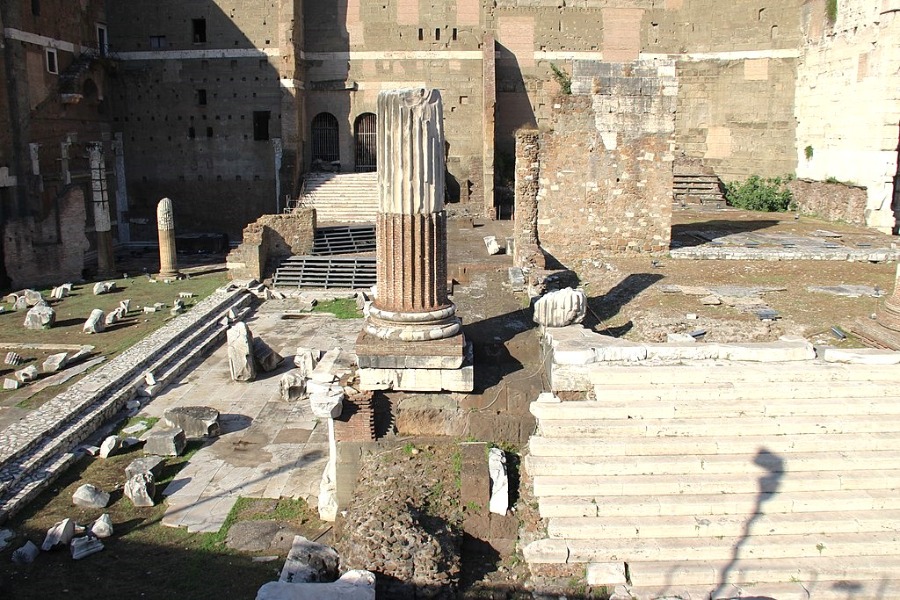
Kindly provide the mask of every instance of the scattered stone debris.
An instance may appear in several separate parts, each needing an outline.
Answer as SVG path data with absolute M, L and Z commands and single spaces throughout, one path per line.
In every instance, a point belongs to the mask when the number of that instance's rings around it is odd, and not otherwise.
M 253 339 L 253 352 L 255 360 L 261 371 L 266 372 L 274 371 L 281 363 L 284 359 L 280 354 L 276 352 L 265 342 L 258 337 Z
M 129 299 L 123 299 L 125 300 L 121 300 L 119 304 L 119 308 L 126 314 L 129 313 L 131 300 Z
M 108 281 L 106 282 L 100 282 L 96 283 L 93 287 L 93 295 L 100 295 L 108 293 L 117 289 L 116 283 L 113 281 Z
M 55 310 L 45 303 L 41 302 L 28 310 L 24 322 L 24 327 L 33 330 L 42 330 L 52 328 L 56 320 L 56 314 Z
M 25 544 L 13 552 L 11 560 L 14 564 L 21 565 L 31 564 L 40 553 L 40 549 L 32 542 L 29 539 Z
M 96 553 L 104 549 L 103 543 L 97 538 L 90 536 L 86 536 L 73 539 L 70 545 L 70 549 L 71 555 L 74 560 L 79 560 L 83 558 Z
M 199 406 L 180 406 L 166 409 L 163 418 L 164 424 L 173 428 L 180 428 L 187 439 L 211 438 L 219 436 L 222 432 L 219 420 L 220 415 L 219 411 L 211 407 Z
M 105 330 L 105 315 L 103 310 L 99 309 L 93 309 L 89 317 L 86 321 L 83 327 L 83 332 L 90 334 L 100 333 Z
M 9 541 L 15 537 L 15 533 L 9 529 L 0 529 L 0 550 L 4 549 L 9 545 Z
M 162 456 L 178 456 L 183 452 L 186 445 L 186 437 L 183 431 L 179 428 L 158 428 L 146 434 L 144 450 L 147 454 L 152 454 Z
M 24 310 L 28 310 L 29 306 L 24 296 L 16 296 L 13 305 L 13 310 L 17 311 Z
M 133 474 L 127 481 L 124 488 L 124 495 L 131 500 L 134 506 L 139 507 L 151 507 L 155 505 L 153 498 L 155 494 L 155 480 L 153 474 L 148 471 L 144 471 Z
M 25 299 L 28 306 L 34 306 L 40 303 L 45 302 L 43 298 L 41 293 L 32 289 L 26 289 L 23 294 Z
M 872 297 L 877 298 L 884 295 L 884 291 L 877 287 L 861 285 L 850 285 L 844 284 L 835 286 L 808 286 L 806 291 L 824 293 L 840 296 L 853 298 L 866 297 Z
M 119 314 L 118 309 L 110 312 L 105 315 L 104 322 L 104 326 L 108 327 L 115 324 L 119 321 Z
M 495 236 L 486 236 L 483 238 L 487 250 L 489 255 L 495 255 L 500 254 L 501 250 Z
M 7 353 L 3 363 L 8 365 L 15 366 L 25 363 L 23 357 L 17 353 L 13 351 Z
M 238 322 L 227 330 L 228 352 L 231 374 L 233 381 L 253 381 L 256 377 L 256 367 L 253 352 L 253 336 L 246 324 L 242 322 Z
M 306 382 L 307 378 L 301 373 L 301 369 L 294 369 L 281 376 L 280 383 L 280 388 L 281 398 L 287 402 L 294 402 L 302 399 L 306 397 Z
M 58 353 L 48 356 L 42 364 L 42 369 L 44 373 L 54 373 L 59 371 L 67 366 L 68 359 L 68 355 L 65 351 L 61 353 Z
M 488 464 L 491 486 L 491 492 L 489 504 L 489 509 L 491 513 L 502 515 L 506 515 L 509 505 L 509 485 L 506 467 L 506 459 L 504 451 L 497 447 L 493 447 L 489 449 Z
M 566 288 L 553 292 L 547 293 L 536 301 L 534 307 L 534 322 L 545 327 L 563 327 L 583 321 L 586 313 L 587 305 L 587 299 L 583 290 L 579 289 Z
M 144 306 L 142 311 L 146 314 L 152 314 L 157 312 L 157 310 L 155 306 Z
M 71 540 L 75 534 L 75 523 L 71 518 L 67 518 L 55 524 L 48 530 L 41 548 L 44 551 L 49 551 L 59 545 L 67 545 Z
M 90 529 L 90 534 L 98 538 L 105 538 L 109 537 L 114 533 L 114 529 L 111 517 L 108 513 L 104 513 L 93 523 Z
M 3 384 L 3 390 L 18 390 L 21 386 L 21 382 L 15 379 L 5 378 Z
M 322 355 L 321 351 L 314 349 L 302 347 L 298 347 L 294 359 L 294 363 L 298 370 L 298 374 L 304 377 L 309 377 L 317 365 Z
M 287 583 L 303 583 L 332 582 L 336 580 L 338 576 L 339 555 L 333 548 L 309 540 L 303 536 L 298 535 L 294 537 L 293 542 L 280 576 L 279 581 Z
M 39 375 L 39 372 L 36 366 L 30 365 L 20 370 L 15 372 L 16 378 L 23 383 L 28 383 L 33 381 L 37 379 Z
M 335 583 L 298 583 L 270 582 L 262 586 L 257 593 L 256 600 L 376 600 L 376 579 L 373 573 L 363 570 L 352 570 L 343 574 Z
M 101 490 L 90 484 L 83 484 L 77 489 L 73 495 L 73 503 L 78 506 L 86 508 L 104 508 L 108 505 L 110 498 L 110 494 Z
M 69 295 L 69 289 L 64 285 L 62 286 L 58 286 L 53 288 L 50 295 L 51 299 L 57 300 L 61 300 Z
M 339 417 L 342 411 L 342 407 L 345 394 L 342 386 L 338 384 L 324 384 L 313 381 L 307 382 L 307 390 L 309 394 L 310 407 L 314 415 L 318 418 L 335 418 Z
M 179 298 L 184 299 L 190 299 L 194 297 L 194 293 L 190 292 L 179 292 Z
M 105 459 L 111 456 L 117 452 L 122 448 L 122 439 L 115 435 L 106 437 L 100 446 L 99 455 L 100 457 Z
M 155 478 L 159 475 L 165 460 L 159 456 L 147 456 L 135 460 L 131 462 L 125 471 L 126 478 L 130 478 L 139 473 L 147 472 L 153 474 Z

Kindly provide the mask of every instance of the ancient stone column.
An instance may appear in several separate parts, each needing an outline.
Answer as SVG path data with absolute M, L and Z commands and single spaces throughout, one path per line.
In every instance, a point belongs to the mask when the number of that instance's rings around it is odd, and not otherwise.
M 378 97 L 377 156 L 380 203 L 376 227 L 377 265 L 377 296 L 371 308 L 365 331 L 379 338 L 407 341 L 437 340 L 454 336 L 460 331 L 460 323 L 447 293 L 446 215 L 443 204 L 445 167 L 442 104 L 438 90 L 405 89 L 380 92 Z
M 892 294 L 877 311 L 876 318 L 879 324 L 889 329 L 896 331 L 900 331 L 900 265 L 898 265 L 896 273 L 894 289 Z
M 114 276 L 115 266 L 111 227 L 111 222 L 108 198 L 104 156 L 102 142 L 91 142 L 88 146 L 91 177 L 92 197 L 94 220 L 97 244 L 98 275 L 102 278 Z
M 176 278 L 180 277 L 177 267 L 177 262 L 173 208 L 171 199 L 165 197 L 158 203 L 157 210 L 158 231 L 160 264 L 159 278 Z

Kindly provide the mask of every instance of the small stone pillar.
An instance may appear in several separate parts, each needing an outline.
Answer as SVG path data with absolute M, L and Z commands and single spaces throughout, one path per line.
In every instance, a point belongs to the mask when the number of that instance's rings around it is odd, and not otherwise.
M 467 360 L 469 372 L 448 373 L 462 369 L 469 353 L 454 304 L 448 298 L 446 228 L 447 217 L 444 208 L 444 178 L 445 170 L 442 102 L 439 90 L 403 89 L 380 92 L 377 102 L 377 150 L 379 205 L 376 227 L 377 264 L 377 292 L 357 344 L 362 387 L 367 390 L 388 389 L 415 391 L 472 391 L 471 359 Z
M 102 142 L 93 142 L 88 144 L 94 220 L 97 243 L 98 277 L 103 278 L 113 277 L 115 273 L 115 264 L 113 246 L 105 164 Z
M 516 133 L 515 176 L 514 264 L 523 268 L 545 268 L 544 258 L 539 248 L 538 233 L 538 197 L 540 173 L 540 133 L 536 130 L 521 130 Z
M 158 204 L 157 210 L 160 268 L 158 278 L 177 278 L 182 277 L 177 268 L 177 262 L 173 208 L 171 199 L 163 198 Z
M 896 331 L 900 331 L 900 264 L 898 264 L 895 279 L 894 289 L 892 294 L 877 311 L 876 316 L 877 322 L 884 327 Z

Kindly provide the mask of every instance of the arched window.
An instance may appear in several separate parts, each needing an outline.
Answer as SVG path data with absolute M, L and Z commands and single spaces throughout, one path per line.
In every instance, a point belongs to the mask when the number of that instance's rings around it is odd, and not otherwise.
M 355 139 L 355 170 L 358 172 L 367 172 L 376 171 L 377 167 L 376 134 L 376 115 L 373 113 L 362 113 L 356 120 L 354 125 Z
M 339 149 L 339 145 L 338 122 L 335 116 L 326 112 L 317 114 L 312 121 L 311 128 L 311 147 L 312 152 L 311 157 L 313 161 L 335 162 L 340 160 Z

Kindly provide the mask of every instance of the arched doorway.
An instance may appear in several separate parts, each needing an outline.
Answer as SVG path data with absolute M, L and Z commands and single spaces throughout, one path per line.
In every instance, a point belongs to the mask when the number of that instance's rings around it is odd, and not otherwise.
M 369 172 L 376 171 L 377 167 L 376 134 L 376 115 L 373 113 L 364 113 L 358 116 L 354 124 L 355 140 L 355 170 L 358 172 Z
M 340 160 L 339 143 L 339 131 L 337 118 L 333 115 L 326 112 L 317 114 L 312 121 L 311 128 L 311 158 L 313 162 L 320 161 L 327 163 L 335 162 Z

